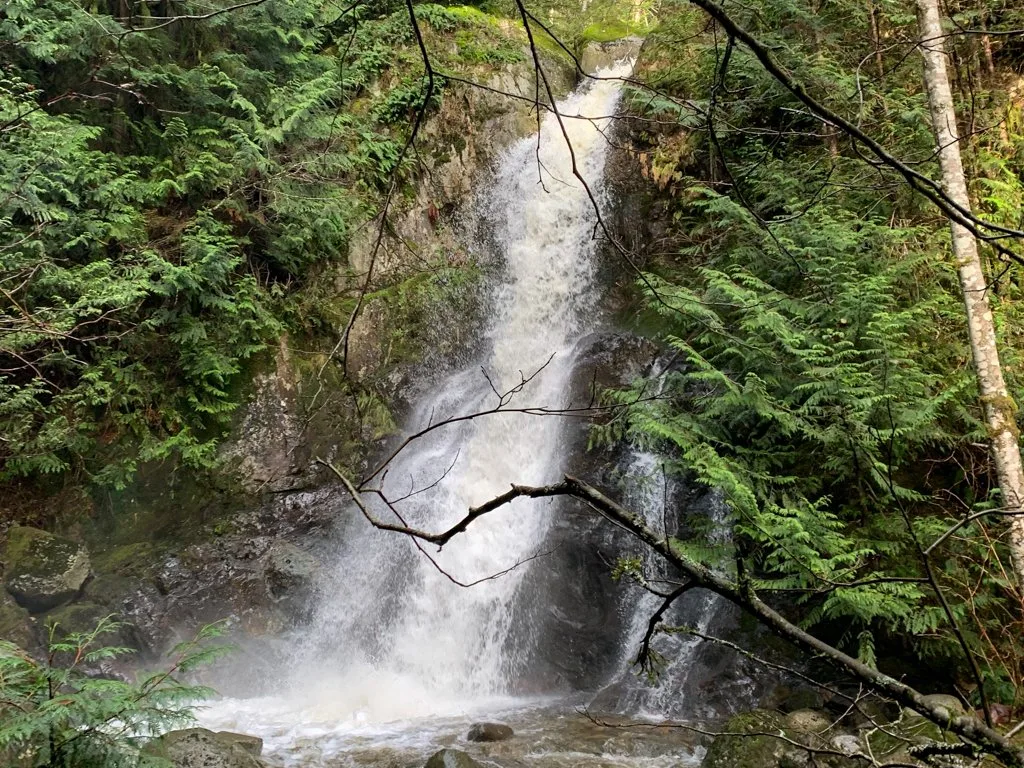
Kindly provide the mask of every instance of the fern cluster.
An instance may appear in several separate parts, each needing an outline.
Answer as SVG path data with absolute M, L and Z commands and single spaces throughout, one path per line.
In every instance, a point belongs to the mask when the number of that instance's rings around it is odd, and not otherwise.
M 320 0 L 277 0 L 195 21 L 166 24 L 141 18 L 129 24 L 115 5 L 64 0 L 11 0 L 0 17 L 0 45 L 5 50 L 0 87 L 0 482 L 58 474 L 117 487 L 127 482 L 140 462 L 172 456 L 192 466 L 209 467 L 215 462 L 217 444 L 239 403 L 243 369 L 283 332 L 317 334 L 331 307 L 312 307 L 305 293 L 329 265 L 343 265 L 349 240 L 373 216 L 396 178 L 399 192 L 415 173 L 415 152 L 401 153 L 416 110 L 437 107 L 446 82 L 439 76 L 427 105 L 427 82 L 405 5 L 392 0 L 341 5 Z M 507 62 L 522 42 L 477 10 L 421 4 L 415 10 L 439 68 L 461 71 L 487 65 L 486 49 Z M 459 33 L 469 53 L 435 44 L 437 36 Z M 175 3 L 178 15 L 209 12 L 207 4 Z
M 984 685 L 1006 701 L 1022 696 L 1019 645 L 1004 628 L 1019 625 L 1013 591 L 999 564 L 1008 561 L 997 518 L 962 527 L 930 555 L 930 577 L 921 552 L 970 511 L 994 505 L 979 403 L 946 224 L 909 195 L 901 181 L 867 167 L 843 139 L 815 120 L 739 46 L 729 52 L 693 12 L 680 7 L 649 41 L 641 74 L 661 91 L 655 98 L 638 91 L 632 105 L 639 117 L 676 120 L 675 134 L 654 130 L 641 136 L 650 177 L 671 196 L 678 254 L 653 260 L 638 285 L 644 301 L 641 326 L 655 332 L 675 354 L 669 371 L 611 396 L 624 404 L 660 392 L 600 429 L 603 440 L 624 437 L 666 452 L 669 470 L 720 490 L 729 509 L 734 541 L 755 589 L 782 595 L 807 626 L 817 626 L 864 660 L 874 664 L 877 644 L 911 645 L 924 657 L 936 655 L 970 678 L 957 631 L 983 666 Z M 932 145 L 925 101 L 914 72 L 880 81 L 859 70 L 870 48 L 868 6 L 762 0 L 736 15 L 777 53 L 814 95 L 844 114 L 854 105 L 863 128 L 902 156 L 929 158 Z M 981 206 L 999 217 L 1022 194 L 1019 133 L 994 151 L 990 134 L 975 139 Z M 1007 361 L 1020 360 L 1019 275 L 992 265 Z M 886 5 L 879 22 L 893 38 L 913 43 L 913 19 Z M 950 599 L 946 612 L 931 578 Z

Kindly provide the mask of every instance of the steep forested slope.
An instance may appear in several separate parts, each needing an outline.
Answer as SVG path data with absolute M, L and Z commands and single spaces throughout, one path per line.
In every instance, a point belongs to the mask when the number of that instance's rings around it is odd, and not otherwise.
M 947 664 L 974 700 L 1017 701 L 1021 691 L 1020 604 L 1002 511 L 1014 509 L 1000 493 L 992 464 L 946 217 L 863 141 L 823 115 L 830 110 L 927 178 L 940 179 L 928 102 L 922 79 L 918 29 L 912 3 L 764 3 L 728 9 L 732 19 L 770 53 L 780 70 L 771 75 L 751 48 L 687 3 L 673 4 L 643 48 L 631 133 L 643 172 L 664 192 L 655 205 L 672 248 L 651 257 L 638 287 L 647 300 L 637 319 L 676 350 L 677 370 L 617 397 L 625 403 L 657 386 L 663 397 L 608 427 L 606 437 L 628 436 L 668 452 L 667 467 L 724 490 L 754 588 L 793 604 L 795 614 L 871 665 L 882 655 L 908 652 Z M 1021 23 L 1018 10 L 982 4 L 954 9 L 948 40 L 964 155 L 975 211 L 992 224 L 1018 228 L 1022 195 L 1021 54 L 1019 36 L 985 36 L 983 29 L 1012 30 Z M 982 248 L 990 299 L 1011 397 L 1020 402 L 1024 350 L 1021 263 L 990 245 Z M 712 564 L 715 537 L 681 547 Z M 1020 248 L 1011 236 L 994 242 Z
M 416 5 L 416 18 L 437 75 L 428 78 L 407 9 L 402 4 L 299 2 L 192 7 L 179 3 L 82 6 L 76 2 L 8 2 L 0 13 L 0 49 L 3 53 L 2 107 L 3 341 L 0 482 L 52 476 L 51 490 L 67 482 L 123 486 L 140 462 L 174 456 L 193 466 L 211 466 L 217 443 L 239 402 L 245 365 L 287 330 L 302 339 L 340 334 L 357 303 L 358 287 L 383 288 L 361 279 L 366 265 L 347 266 L 347 247 L 387 205 L 393 212 L 413 190 L 408 183 L 432 163 L 408 143 L 419 118 L 437 107 L 448 84 L 442 72 L 486 82 L 503 67 L 526 61 L 522 30 L 474 8 Z M 417 266 L 428 286 L 453 281 L 458 267 L 425 253 Z M 422 302 L 422 278 L 403 302 Z M 341 284 L 340 301 L 331 301 L 323 286 Z

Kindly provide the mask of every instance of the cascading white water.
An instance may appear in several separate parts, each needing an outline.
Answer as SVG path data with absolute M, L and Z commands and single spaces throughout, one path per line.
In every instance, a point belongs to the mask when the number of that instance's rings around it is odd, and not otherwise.
M 338 579 L 325 596 L 315 632 L 345 646 L 345 667 L 374 678 L 375 699 L 353 701 L 351 707 L 373 718 L 433 714 L 450 707 L 464 708 L 472 699 L 509 693 L 516 673 L 517 649 L 529 639 L 517 635 L 511 621 L 524 568 L 464 590 L 451 582 L 446 573 L 465 583 L 482 579 L 533 555 L 543 542 L 548 522 L 542 503 L 522 499 L 474 523 L 469 531 L 432 555 L 437 567 L 403 537 L 366 529 L 345 547 L 338 561 Z M 447 417 L 493 408 L 499 395 L 538 372 L 511 405 L 557 407 L 564 403 L 572 368 L 571 350 L 593 316 L 593 264 L 595 212 L 584 188 L 573 175 L 569 154 L 557 120 L 548 115 L 538 137 L 523 140 L 504 155 L 496 181 L 479 204 L 479 215 L 489 218 L 508 275 L 495 295 L 486 358 L 443 382 L 438 392 L 420 405 L 410 427 L 415 431 Z M 447 528 L 471 507 L 505 491 L 511 482 L 537 484 L 556 479 L 561 465 L 558 419 L 512 413 L 486 417 L 438 430 L 412 445 L 390 468 L 384 487 L 390 498 L 425 489 L 396 505 L 409 524 L 437 531 Z M 559 109 L 581 173 L 594 190 L 601 188 L 607 144 L 602 132 L 618 100 L 619 81 L 603 79 L 569 97 Z M 627 64 L 609 75 L 627 74 Z M 577 116 L 605 117 L 593 122 Z
M 635 595 L 628 598 L 628 619 L 617 673 L 595 698 L 598 705 L 655 719 L 684 715 L 691 717 L 706 715 L 697 701 L 686 695 L 692 691 L 690 683 L 696 656 L 702 645 L 701 639 L 684 633 L 656 635 L 652 647 L 666 662 L 652 682 L 635 668 L 635 659 L 652 617 L 664 599 L 637 587 Z M 634 450 L 624 473 L 630 478 L 627 505 L 641 515 L 650 530 L 659 531 L 677 526 L 676 514 L 669 507 L 673 491 L 673 482 L 663 476 L 660 457 L 648 451 Z M 691 626 L 704 634 L 721 607 L 722 599 L 708 590 L 698 590 L 687 600 L 681 600 L 664 618 L 665 623 Z M 712 526 L 712 541 L 720 544 L 728 539 L 728 530 L 725 525 L 727 510 L 718 493 L 710 492 L 706 511 Z M 664 593 L 674 586 L 657 580 L 663 576 L 658 561 L 648 552 L 642 552 L 652 586 Z
M 439 552 L 428 546 L 437 568 L 403 536 L 378 532 L 365 523 L 351 527 L 337 554 L 333 577 L 325 587 L 294 678 L 301 714 L 281 713 L 285 696 L 262 700 L 241 725 L 260 733 L 260 718 L 303 723 L 386 722 L 413 717 L 455 715 L 512 694 L 532 632 L 516 626 L 516 602 L 531 599 L 520 590 L 526 566 L 466 590 L 454 584 L 445 573 L 465 583 L 485 578 L 535 554 L 542 547 L 549 521 L 544 501 L 520 500 L 478 521 Z M 596 290 L 593 264 L 596 216 L 589 195 L 574 175 L 563 129 L 553 115 L 544 116 L 539 135 L 522 140 L 502 157 L 494 183 L 480 197 L 475 214 L 488 218 L 506 275 L 495 292 L 483 359 L 444 380 L 434 395 L 422 401 L 408 427 L 411 433 L 439 420 L 494 407 L 498 396 L 536 373 L 511 405 L 555 408 L 567 402 L 574 344 L 594 327 Z M 400 512 L 409 525 L 441 531 L 474 506 L 506 490 L 511 482 L 537 484 L 557 479 L 563 462 L 558 418 L 509 413 L 449 425 L 410 445 L 390 467 L 383 485 Z M 620 77 L 629 73 L 632 63 L 624 62 L 558 104 L 579 172 L 596 193 L 601 189 L 608 146 L 604 134 L 619 99 Z M 386 509 L 375 509 L 380 518 L 394 519 Z M 234 716 L 246 706 L 232 703 Z

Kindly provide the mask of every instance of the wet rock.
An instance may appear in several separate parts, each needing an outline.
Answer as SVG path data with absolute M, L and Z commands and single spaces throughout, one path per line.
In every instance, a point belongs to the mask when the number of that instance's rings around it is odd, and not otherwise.
M 114 623 L 109 631 L 97 636 L 96 646 L 102 646 L 139 649 L 140 644 L 136 627 L 122 621 L 106 607 L 89 601 L 77 601 L 48 611 L 40 619 L 46 627 L 54 627 L 54 636 L 59 639 L 73 634 L 87 633 L 93 631 L 104 618 L 110 617 Z
M 39 529 L 23 526 L 14 526 L 8 531 L 6 588 L 19 604 L 33 613 L 39 613 L 67 602 L 77 596 L 90 574 L 90 563 L 87 551 L 78 543 Z
M 39 646 L 39 640 L 32 620 L 28 611 L 17 604 L 11 596 L 4 590 L 0 590 L 0 639 L 7 640 L 26 650 L 36 650 Z
M 267 591 L 277 610 L 290 621 L 305 620 L 309 615 L 315 593 L 315 586 L 321 570 L 321 565 L 317 558 L 301 548 L 286 541 L 278 541 L 273 544 L 267 552 L 264 560 L 265 566 L 264 575 Z
M 482 766 L 468 754 L 460 750 L 452 749 L 443 749 L 432 755 L 425 764 L 425 768 L 482 768 Z
M 818 733 L 823 731 L 829 727 L 832 723 L 831 719 L 822 713 L 811 709 L 802 709 L 789 713 L 784 720 L 784 725 L 786 729 L 796 731 L 802 733 Z
M 263 739 L 253 735 L 237 733 L 228 731 L 220 731 L 215 734 L 220 740 L 230 742 L 238 746 L 256 757 L 261 755 L 263 747 Z
M 319 561 L 312 555 L 295 545 L 283 540 L 272 544 L 266 555 L 266 578 L 269 592 L 276 600 L 297 592 L 309 592 L 321 569 Z
M 580 65 L 584 72 L 592 74 L 603 68 L 607 68 L 622 60 L 637 56 L 643 41 L 640 37 L 627 37 L 603 43 L 591 43 L 585 47 L 580 57 Z
M 167 733 L 150 743 L 143 751 L 147 754 L 168 761 L 173 768 L 266 768 L 266 764 L 258 756 L 262 749 L 262 740 L 255 737 L 223 731 L 215 732 L 202 728 L 192 728 Z
M 479 742 L 494 742 L 507 740 L 513 737 L 514 733 L 512 728 L 503 724 L 487 722 L 473 724 L 470 728 L 466 738 L 470 741 Z

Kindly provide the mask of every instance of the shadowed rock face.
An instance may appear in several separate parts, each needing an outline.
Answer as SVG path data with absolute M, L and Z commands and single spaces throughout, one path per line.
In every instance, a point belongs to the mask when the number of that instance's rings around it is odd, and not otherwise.
M 32 620 L 28 611 L 16 603 L 14 599 L 4 590 L 0 589 L 0 638 L 7 639 L 28 650 L 36 650 L 38 642 Z
M 86 550 L 78 543 L 34 528 L 23 526 L 13 526 L 8 533 L 6 588 L 19 604 L 31 612 L 39 613 L 67 602 L 77 596 L 90 573 L 90 562 Z

